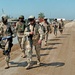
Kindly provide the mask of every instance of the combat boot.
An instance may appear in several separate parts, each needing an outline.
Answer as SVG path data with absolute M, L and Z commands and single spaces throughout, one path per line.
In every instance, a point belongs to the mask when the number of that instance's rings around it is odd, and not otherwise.
M 6 65 L 5 69 L 9 69 L 10 67 L 9 66 L 9 62 L 7 62 Z
M 21 57 L 26 58 L 28 56 L 26 55 L 25 54 L 25 50 L 22 49 L 22 53 Z
M 11 67 L 8 66 L 6 67 L 5 68 L 5 69 L 9 69 Z
M 40 60 L 37 60 L 37 65 L 40 66 L 41 62 L 40 64 Z
M 6 63 L 6 65 L 5 69 L 11 68 L 9 66 L 10 55 L 11 54 L 5 56 Z
M 31 64 L 29 64 L 24 68 L 29 69 L 31 68 Z

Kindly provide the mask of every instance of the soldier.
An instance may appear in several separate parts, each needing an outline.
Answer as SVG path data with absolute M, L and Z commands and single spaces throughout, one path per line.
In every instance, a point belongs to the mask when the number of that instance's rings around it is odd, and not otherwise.
M 45 35 L 45 47 L 47 44 L 48 38 L 48 34 L 50 30 L 50 24 L 48 22 L 46 17 L 45 16 L 44 20 L 45 21 L 40 24 L 43 25 L 45 29 L 44 31 Z
M 59 23 L 59 30 L 61 34 L 63 33 L 64 23 L 62 19 L 61 19 Z
M 29 19 L 29 25 L 26 27 L 24 35 L 26 36 L 26 44 L 25 42 L 26 47 L 27 61 L 28 65 L 24 68 L 28 69 L 31 68 L 32 56 L 32 48 L 34 44 L 37 58 L 37 65 L 40 65 L 40 51 L 42 39 L 42 36 L 43 32 L 40 25 L 35 23 L 35 17 L 33 16 L 29 16 L 28 21 Z
M 39 20 L 37 18 L 36 20 L 36 24 L 39 24 Z
M 11 28 L 7 21 L 8 20 L 8 16 L 7 15 L 3 15 L 2 18 L 2 22 L 0 26 L 0 37 L 2 38 L 1 41 L 1 46 L 3 50 L 3 55 L 5 55 L 6 65 L 5 69 L 8 69 L 9 67 L 9 63 L 10 57 L 11 47 L 13 46 L 12 41 L 12 35 L 13 33 Z M 4 43 L 4 47 L 3 48 L 2 43 Z
M 21 49 L 22 51 L 22 57 L 25 58 L 26 57 L 25 53 L 25 49 L 24 46 L 25 48 L 24 39 L 24 35 L 25 25 L 24 16 L 22 14 L 19 18 L 19 20 L 16 24 L 16 27 L 15 27 L 17 34 L 18 41 Z
M 57 38 L 57 32 L 59 24 L 57 21 L 57 19 L 55 19 L 53 23 L 54 30 L 54 34 Z

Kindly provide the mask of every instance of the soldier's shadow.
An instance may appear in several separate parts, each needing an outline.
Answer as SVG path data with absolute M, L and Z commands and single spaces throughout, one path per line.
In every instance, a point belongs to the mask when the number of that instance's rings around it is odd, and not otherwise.
M 59 41 L 61 39 L 55 38 L 53 39 L 49 39 L 49 41 Z
M 58 39 L 65 38 L 66 38 L 72 34 L 62 34 L 62 36 L 57 37 Z
M 47 56 L 49 54 L 40 54 L 40 56 Z M 36 54 L 33 54 L 32 57 L 36 57 Z
M 59 39 L 63 38 L 67 38 L 67 36 L 60 36 L 56 38 L 61 38 Z
M 9 62 L 11 64 L 10 67 L 25 67 L 27 64 L 27 62 L 16 62 L 13 61 Z
M 53 50 L 58 48 L 56 47 L 48 47 L 44 48 L 41 48 L 41 50 Z
M 41 63 L 40 66 L 36 66 L 38 65 L 32 67 L 32 68 L 43 67 L 48 67 L 52 66 L 57 67 L 61 67 L 65 65 L 65 63 L 61 62 L 53 62 L 51 63 Z M 34 64 L 36 64 L 35 62 Z
M 58 45 L 63 43 L 48 43 L 48 45 Z
M 41 63 L 41 66 L 45 66 L 45 67 L 49 66 L 53 66 L 60 67 L 65 65 L 65 63 L 61 62 L 53 62 L 51 63 Z
M 32 61 L 32 65 L 31 69 L 33 69 L 39 67 L 51 67 L 49 66 L 61 67 L 65 65 L 66 64 L 62 62 L 58 62 L 46 63 L 41 63 L 40 66 L 38 66 L 36 61 Z M 12 62 L 14 61 L 10 62 L 11 66 L 10 65 L 11 69 L 13 67 L 24 67 L 28 64 L 25 62 Z
M 65 33 L 63 34 L 61 35 L 70 35 L 72 34 Z
M 8 62 L 10 63 L 10 67 L 23 67 L 27 66 L 27 62 L 18 62 L 10 61 L 12 62 Z M 32 61 L 32 64 L 37 64 L 37 62 L 36 61 Z M 47 54 L 40 54 L 40 56 L 45 56 L 49 54 Z M 36 54 L 35 54 L 33 55 L 32 56 L 32 57 L 36 57 Z

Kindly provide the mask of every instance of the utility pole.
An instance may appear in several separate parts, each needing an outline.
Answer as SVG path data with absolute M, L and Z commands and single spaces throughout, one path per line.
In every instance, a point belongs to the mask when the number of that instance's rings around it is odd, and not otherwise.
M 2 14 L 5 14 L 3 8 L 2 9 Z

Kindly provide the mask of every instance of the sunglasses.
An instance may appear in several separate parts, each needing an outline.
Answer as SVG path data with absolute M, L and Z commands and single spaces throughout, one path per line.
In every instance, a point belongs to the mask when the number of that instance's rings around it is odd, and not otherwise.
M 23 18 L 18 18 L 21 19 L 25 19 Z
M 30 20 L 30 22 L 35 20 L 33 19 L 28 19 L 29 22 Z

